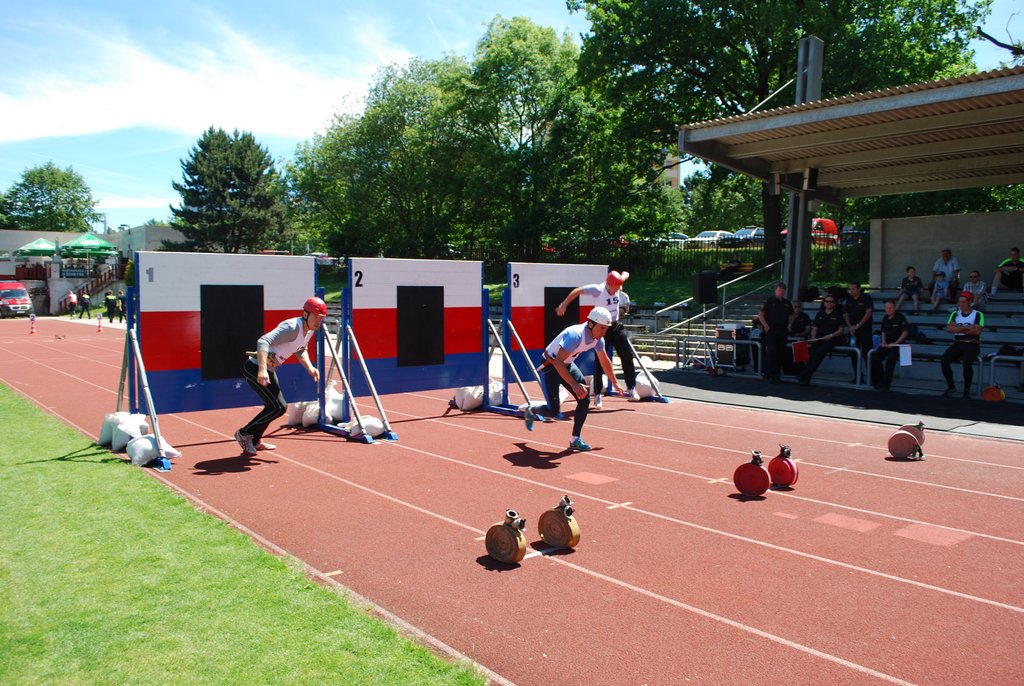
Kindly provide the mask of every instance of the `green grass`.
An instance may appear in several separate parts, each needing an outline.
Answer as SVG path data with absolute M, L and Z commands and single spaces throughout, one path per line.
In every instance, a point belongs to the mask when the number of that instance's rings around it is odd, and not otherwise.
M 482 684 L 486 681 L 465 665 L 446 662 L 302 575 L 297 562 L 272 556 L 220 520 L 201 513 L 181 497 L 0 385 L 0 413 L 7 428 L 0 439 L 0 630 L 0 683 L 7 684 L 365 684 Z

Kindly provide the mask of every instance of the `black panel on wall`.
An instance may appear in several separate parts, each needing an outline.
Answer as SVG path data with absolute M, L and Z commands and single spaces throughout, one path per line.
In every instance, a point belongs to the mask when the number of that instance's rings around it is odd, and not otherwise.
M 255 349 L 259 337 L 263 335 L 264 303 L 264 290 L 262 285 L 200 285 L 200 336 L 202 348 L 201 378 L 205 380 L 242 378 L 242 366 L 245 360 L 244 353 Z
M 400 367 L 444 364 L 444 286 L 397 286 L 397 365 Z
M 556 314 L 556 308 L 574 288 L 572 287 L 545 287 L 544 294 L 544 347 L 567 327 L 579 323 L 579 299 L 575 298 L 568 305 L 564 316 L 560 317 Z

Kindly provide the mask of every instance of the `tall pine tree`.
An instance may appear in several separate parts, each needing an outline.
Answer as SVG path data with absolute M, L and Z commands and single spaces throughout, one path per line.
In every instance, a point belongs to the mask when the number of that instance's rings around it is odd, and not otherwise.
M 283 198 L 283 186 L 269 154 L 250 133 L 234 131 L 230 137 L 224 130 L 211 128 L 205 132 L 191 152 L 190 159 L 182 161 L 183 183 L 172 183 L 173 187 L 182 197 L 181 207 L 170 207 L 175 219 L 174 224 L 185 235 L 185 242 L 165 243 L 168 249 L 205 252 L 254 252 L 275 245 L 284 229 L 285 208 Z

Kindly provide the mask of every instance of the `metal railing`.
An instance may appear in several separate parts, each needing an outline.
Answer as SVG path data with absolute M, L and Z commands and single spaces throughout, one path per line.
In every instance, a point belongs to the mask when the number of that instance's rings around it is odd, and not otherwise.
M 759 275 L 763 276 L 765 272 L 774 271 L 782 265 L 782 260 L 778 260 L 769 264 L 738 277 L 720 285 L 716 289 L 719 293 L 716 304 L 710 307 L 703 307 L 700 313 L 666 327 L 658 332 L 662 334 L 681 329 L 684 326 L 689 328 L 691 323 L 699 319 L 705 320 L 709 314 L 718 313 L 718 320 L 724 319 L 727 306 L 742 300 L 752 294 L 764 290 L 770 284 L 762 284 L 730 300 L 726 296 L 729 287 Z M 655 312 L 655 321 L 657 322 L 659 316 L 664 316 L 669 312 L 689 304 L 694 301 L 694 296 L 665 307 Z

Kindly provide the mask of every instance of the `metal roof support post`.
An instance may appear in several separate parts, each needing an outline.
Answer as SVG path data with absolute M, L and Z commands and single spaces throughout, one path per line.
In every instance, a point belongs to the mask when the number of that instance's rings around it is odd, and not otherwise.
M 783 271 L 784 280 L 787 284 L 789 299 L 797 299 L 806 285 L 810 270 L 810 243 L 811 221 L 808 205 L 807 192 L 816 190 L 817 170 L 809 167 L 804 169 L 804 178 L 801 192 L 789 192 L 789 215 L 785 261 Z M 821 84 L 824 43 L 817 37 L 809 36 L 801 39 L 798 48 L 798 56 L 795 104 L 821 100 Z

